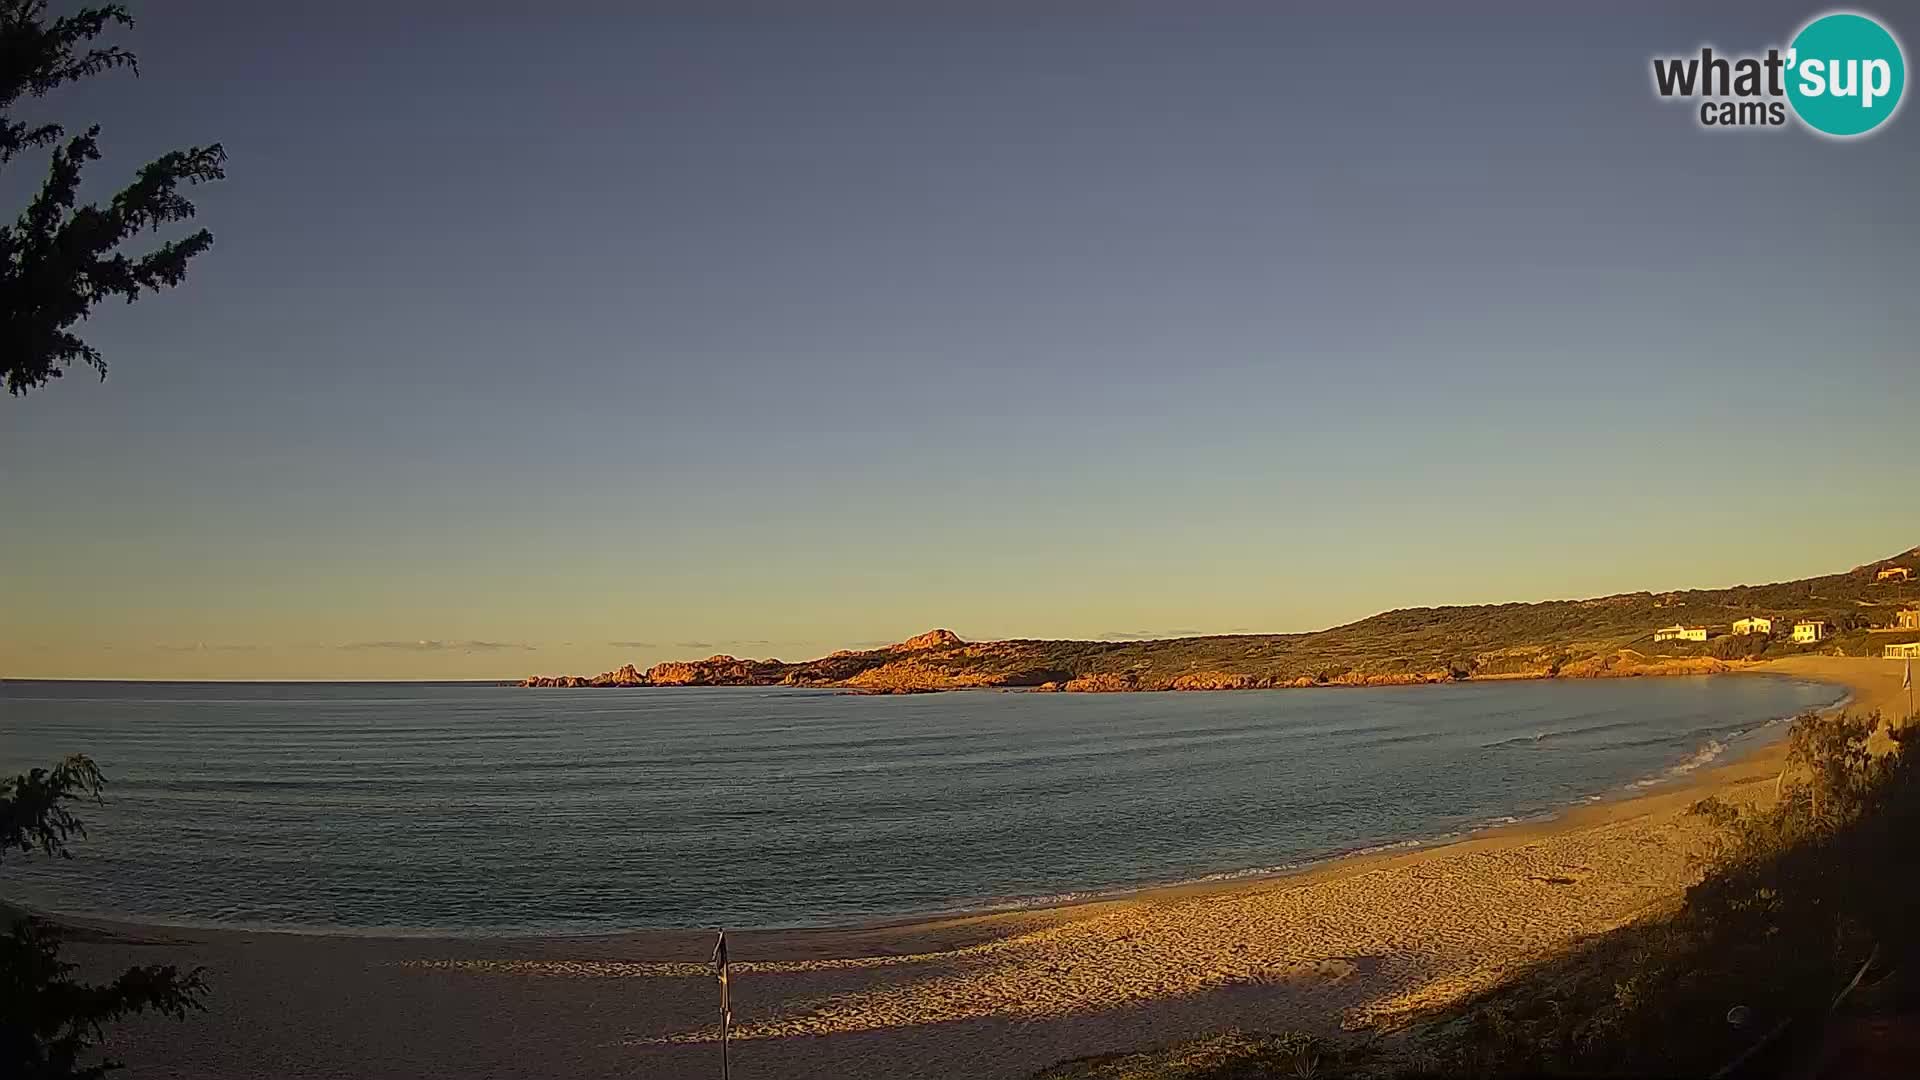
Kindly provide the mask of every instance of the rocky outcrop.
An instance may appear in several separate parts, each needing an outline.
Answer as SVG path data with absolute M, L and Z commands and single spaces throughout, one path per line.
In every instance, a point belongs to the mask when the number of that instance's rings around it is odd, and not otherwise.
M 592 680 L 581 676 L 540 676 L 536 675 L 526 678 L 515 685 L 522 687 L 558 688 L 570 688 L 592 686 Z
M 900 653 L 952 648 L 968 644 L 952 631 L 945 629 L 935 629 L 886 647 L 885 651 Z
M 781 682 L 787 673 L 788 666 L 776 660 L 742 660 L 726 654 L 718 654 L 701 661 L 672 661 L 654 665 L 645 673 L 648 684 L 659 686 L 719 686 L 772 685 Z
M 649 680 L 630 663 L 616 670 L 597 677 L 590 682 L 594 686 L 639 686 L 648 685 Z
M 613 671 L 591 678 L 579 676 L 531 676 L 516 685 L 524 687 L 548 687 L 569 688 L 592 687 L 629 687 L 649 685 L 647 677 L 640 673 L 633 665 L 629 664 Z
M 1268 681 L 1252 675 L 1220 672 L 1201 672 L 1178 676 L 1172 680 L 1170 688 L 1176 691 L 1208 691 L 1253 689 L 1264 688 L 1270 685 Z
M 1067 681 L 1063 688 L 1066 692 L 1081 693 L 1129 692 L 1141 689 L 1138 678 L 1131 673 L 1097 673 L 1078 676 Z

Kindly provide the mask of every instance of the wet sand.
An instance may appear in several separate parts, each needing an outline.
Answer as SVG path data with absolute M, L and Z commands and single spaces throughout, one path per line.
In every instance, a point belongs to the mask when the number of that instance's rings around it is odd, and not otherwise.
M 735 1077 L 1019 1077 L 1062 1058 L 1164 1042 L 1228 1028 L 1329 1030 L 1378 1023 L 1485 987 L 1535 955 L 1670 902 L 1696 877 L 1704 826 L 1685 809 L 1707 793 L 1745 801 L 1769 798 L 1784 755 L 1779 744 L 1636 798 L 1587 806 L 1548 822 L 1509 827 L 1441 847 L 1343 859 L 1293 876 L 1155 890 L 1101 903 L 858 929 L 732 933 Z M 547 939 L 445 939 L 176 930 L 87 921 L 72 956 L 100 976 L 131 962 L 206 966 L 213 990 L 208 1013 L 180 1022 L 141 1018 L 116 1033 L 113 1050 L 146 1077 L 707 1077 L 718 1071 L 710 934 L 667 932 Z M 1846 684 L 1856 711 L 1905 712 L 1897 662 L 1804 657 L 1754 669 Z

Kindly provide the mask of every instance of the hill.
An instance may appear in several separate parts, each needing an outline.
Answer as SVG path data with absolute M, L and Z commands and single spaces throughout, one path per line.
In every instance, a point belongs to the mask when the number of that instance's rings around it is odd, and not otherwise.
M 968 643 L 948 630 L 936 630 L 893 645 L 793 663 L 718 655 L 702 660 L 665 662 L 640 673 L 631 665 L 597 677 L 532 677 L 520 685 L 575 687 L 774 685 L 837 687 L 868 692 L 906 692 L 995 687 L 1082 691 L 1245 689 L 1325 685 L 1386 685 L 1478 678 L 1580 677 L 1725 670 L 1735 662 L 1809 651 L 1863 656 L 1887 643 L 1920 640 L 1920 630 L 1890 631 L 1901 609 L 1920 607 L 1920 581 L 1880 581 L 1880 571 L 1899 566 L 1920 577 L 1920 547 L 1896 556 L 1823 577 L 1723 589 L 1628 593 L 1592 599 L 1393 610 L 1338 627 L 1309 633 L 1225 635 L 1140 641 L 1012 640 Z M 1710 627 L 1718 632 L 1706 642 L 1653 641 L 1654 630 L 1675 624 Z M 1797 644 L 1788 639 L 1792 622 L 1803 619 L 1826 620 L 1835 634 L 1816 644 Z M 1733 621 L 1750 615 L 1774 619 L 1773 634 L 1727 634 Z

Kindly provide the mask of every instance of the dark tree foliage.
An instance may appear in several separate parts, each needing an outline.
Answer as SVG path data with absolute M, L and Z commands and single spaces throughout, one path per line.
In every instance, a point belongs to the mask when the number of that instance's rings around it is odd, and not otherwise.
M 109 984 L 93 985 L 72 979 L 73 965 L 59 959 L 60 935 L 57 927 L 39 920 L 25 919 L 17 921 L 0 940 L 0 1060 L 10 1071 L 5 1075 L 24 1078 L 101 1077 L 121 1066 L 110 1059 L 84 1063 L 83 1059 L 102 1040 L 105 1024 L 149 1009 L 178 1018 L 200 1007 L 199 998 L 205 987 L 198 969 L 183 976 L 173 965 L 132 966 Z
M 106 375 L 103 355 L 72 331 L 103 300 L 118 296 L 130 304 L 146 290 L 156 291 L 182 282 L 190 259 L 211 247 L 213 238 L 205 228 L 132 257 L 117 250 L 135 234 L 192 218 L 196 210 L 180 188 L 224 178 L 225 150 L 218 144 L 171 152 L 150 163 L 105 205 L 76 205 L 82 169 L 100 158 L 97 125 L 62 142 L 66 130 L 57 123 L 30 124 L 15 118 L 13 109 L 25 97 L 38 98 L 65 84 L 117 68 L 138 69 L 135 55 L 117 46 L 93 47 L 88 44 L 112 26 L 131 27 L 134 20 L 121 4 L 90 8 L 48 22 L 45 0 L 0 0 L 0 169 L 9 166 L 22 151 L 53 146 L 48 173 L 39 192 L 12 225 L 0 225 L 0 362 L 10 394 L 20 395 L 57 377 L 77 359 Z
M 136 56 L 120 47 L 89 45 L 111 26 L 131 27 L 134 21 L 120 4 L 87 9 L 48 21 L 45 0 L 0 0 L 0 169 L 10 166 L 23 151 L 53 147 L 42 188 L 12 225 L 0 225 L 0 362 L 9 392 L 17 396 L 45 384 L 78 359 L 106 375 L 102 355 L 71 331 L 99 302 L 115 296 L 132 303 L 142 292 L 179 284 L 191 259 L 212 246 L 206 229 L 133 257 L 117 250 L 135 234 L 191 218 L 196 210 L 179 189 L 223 177 L 224 150 L 217 144 L 169 153 L 147 165 L 104 206 L 77 203 L 84 165 L 100 159 L 97 125 L 70 139 L 57 123 L 29 124 L 13 113 L 22 98 L 38 98 L 65 84 L 118 68 L 137 69 Z M 200 970 L 183 974 L 173 965 L 134 966 L 106 985 L 75 980 L 75 966 L 60 959 L 60 928 L 30 917 L 15 917 L 0 941 L 0 1078 L 100 1077 L 120 1066 L 96 1054 L 108 1023 L 149 1010 L 177 1017 L 199 1007 L 205 988 Z M 0 782 L 0 860 L 10 853 L 69 858 L 68 840 L 86 836 L 72 804 L 101 796 L 105 780 L 91 759 L 76 754 L 51 769 L 38 768 Z
M 0 1076 L 30 1080 L 101 1077 L 120 1066 L 110 1059 L 88 1060 L 103 1038 L 106 1023 L 149 1010 L 176 1017 L 198 1008 L 206 987 L 199 969 L 183 974 L 173 965 L 131 966 L 109 984 L 91 984 L 73 979 L 74 965 L 59 959 L 61 936 L 58 926 L 31 917 L 14 919 L 0 941 Z M 99 798 L 106 782 L 93 761 L 75 754 L 51 769 L 39 768 L 0 782 L 0 860 L 10 851 L 70 859 L 67 839 L 85 837 L 84 825 L 69 808 L 78 801 Z
M 22 98 L 38 98 L 70 82 L 122 67 L 137 70 L 135 55 L 117 46 L 93 47 L 90 43 L 111 27 L 131 27 L 134 21 L 120 4 L 86 9 L 48 21 L 45 0 L 0 0 L 0 170 L 26 151 L 52 147 L 50 166 L 40 190 L 12 225 L 0 225 L 0 367 L 11 395 L 43 386 L 78 359 L 106 375 L 103 357 L 71 330 L 100 302 L 114 296 L 133 302 L 142 292 L 179 284 L 191 259 L 212 245 L 205 229 L 132 257 L 117 250 L 135 234 L 192 218 L 195 210 L 180 188 L 223 178 L 224 151 L 218 144 L 169 153 L 145 166 L 106 206 L 77 202 L 82 170 L 100 157 L 97 125 L 70 139 L 57 123 L 30 124 L 15 117 Z M 30 917 L 15 917 L 0 940 L 0 1078 L 100 1077 L 120 1066 L 96 1053 L 108 1023 L 146 1010 L 179 1017 L 199 1006 L 205 987 L 200 970 L 183 974 L 173 965 L 134 966 L 106 985 L 75 980 L 75 966 L 60 959 L 60 928 Z M 105 780 L 92 761 L 76 754 L 51 769 L 36 769 L 0 782 L 0 861 L 9 853 L 69 858 L 68 841 L 86 834 L 71 805 L 101 795 Z
M 50 856 L 72 857 L 64 845 L 69 836 L 85 837 L 84 824 L 69 810 L 67 804 L 88 797 L 99 799 L 105 780 L 93 762 L 83 755 L 72 755 L 53 769 L 37 768 L 8 780 L 0 780 L 0 857 L 7 851 L 40 852 Z

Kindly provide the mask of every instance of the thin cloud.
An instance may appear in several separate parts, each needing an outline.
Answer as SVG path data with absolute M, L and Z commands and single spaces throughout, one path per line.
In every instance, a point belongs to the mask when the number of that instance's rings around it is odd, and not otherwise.
M 644 649 L 656 647 L 655 643 L 646 641 L 609 641 L 608 646 L 616 648 L 639 649 Z
M 500 642 L 480 640 L 451 640 L 423 639 L 414 641 L 400 641 L 394 640 L 358 642 L 343 644 L 340 648 L 348 650 L 383 650 L 425 652 L 447 652 L 456 651 L 470 653 L 509 651 L 535 651 L 536 646 L 522 642 Z
M 260 650 L 263 646 L 256 644 L 191 642 L 193 643 L 155 643 L 154 648 L 161 651 L 190 653 L 209 652 L 248 652 Z
M 1165 631 L 1138 630 L 1134 631 L 1107 631 L 1098 636 L 1102 640 L 1141 641 L 1163 640 L 1165 639 L 1201 636 L 1202 632 L 1196 629 L 1177 629 Z
M 686 649 L 741 648 L 766 648 L 784 645 L 797 645 L 806 643 L 789 641 L 779 641 L 767 639 L 748 639 L 733 638 L 725 639 L 678 641 L 673 643 L 673 647 Z M 648 643 L 610 643 L 618 646 L 651 647 Z

